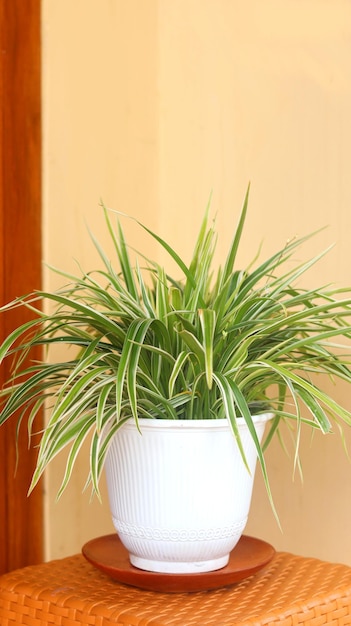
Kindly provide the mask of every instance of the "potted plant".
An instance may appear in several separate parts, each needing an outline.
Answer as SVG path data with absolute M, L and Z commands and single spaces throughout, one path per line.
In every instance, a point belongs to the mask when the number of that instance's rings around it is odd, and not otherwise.
M 292 266 L 291 256 L 310 236 L 292 240 L 270 257 L 245 270 L 236 269 L 236 257 L 247 211 L 248 193 L 223 267 L 214 272 L 213 261 L 217 235 L 206 210 L 190 263 L 186 264 L 167 242 L 143 225 L 139 225 L 158 242 L 176 264 L 180 276 L 170 277 L 161 265 L 146 259 L 132 263 L 119 219 L 114 226 L 109 210 L 103 210 L 119 266 L 115 267 L 93 236 L 104 268 L 74 276 L 62 274 L 69 284 L 55 292 L 38 291 L 9 303 L 3 310 L 26 306 L 33 311 L 34 318 L 12 332 L 0 347 L 0 359 L 14 358 L 13 375 L 1 391 L 1 424 L 17 413 L 21 424 L 25 419 L 30 436 L 35 430 L 35 419 L 45 402 L 50 413 L 42 433 L 31 491 L 54 456 L 67 447 L 68 454 L 59 497 L 68 483 L 83 441 L 90 437 L 90 466 L 87 480 L 99 494 L 99 477 L 106 466 L 111 509 L 117 531 L 130 552 L 132 563 L 140 568 L 169 572 L 198 572 L 224 567 L 244 528 L 249 508 L 255 463 L 257 458 L 271 499 L 263 452 L 273 437 L 279 434 L 282 421 L 294 424 L 297 459 L 300 429 L 304 426 L 331 433 L 333 423 L 350 426 L 351 414 L 323 390 L 323 376 L 351 381 L 349 362 L 337 342 L 350 339 L 351 300 L 349 291 L 327 287 L 300 288 L 297 281 L 322 255 Z M 34 345 L 50 349 L 58 343 L 71 347 L 61 362 L 47 360 L 23 366 Z M 50 304 L 51 312 L 42 312 L 42 302 Z M 263 430 L 269 423 L 264 441 Z

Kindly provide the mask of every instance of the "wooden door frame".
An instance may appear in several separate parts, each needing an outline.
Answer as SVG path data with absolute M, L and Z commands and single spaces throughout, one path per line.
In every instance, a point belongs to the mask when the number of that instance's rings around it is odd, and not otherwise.
M 0 304 L 10 301 L 15 297 L 40 287 L 41 283 L 41 0 L 0 0 L 0 104 L 1 108 L 0 133 Z M 35 462 L 36 454 L 34 449 L 29 450 L 25 428 L 22 429 L 19 445 L 20 462 L 15 476 L 16 457 L 15 446 L 16 419 L 0 428 L 0 573 L 42 561 L 43 555 L 43 541 L 42 496 L 41 487 L 37 488 L 28 499 L 27 492 Z M 28 313 L 18 311 L 0 316 L 0 341 L 13 328 L 28 319 Z M 0 367 L 0 388 L 9 373 L 9 365 L 5 362 Z

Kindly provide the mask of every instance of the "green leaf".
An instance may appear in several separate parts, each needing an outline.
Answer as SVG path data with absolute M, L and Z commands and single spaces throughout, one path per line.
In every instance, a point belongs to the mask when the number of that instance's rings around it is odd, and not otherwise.
M 203 348 L 205 359 L 205 366 L 207 385 L 210 390 L 212 386 L 213 366 L 213 348 L 216 320 L 216 312 L 209 309 L 200 309 L 198 312 L 202 330 L 203 344 Z
M 191 352 L 196 356 L 201 366 L 205 367 L 205 359 L 204 350 L 202 345 L 200 341 L 195 334 L 184 329 L 180 329 L 182 330 L 178 330 L 178 334 L 182 339 Z
M 167 242 L 154 232 L 140 222 L 138 220 L 138 224 L 156 240 L 167 252 L 179 267 L 185 276 L 192 288 L 196 290 L 196 282 L 194 277 L 192 273 L 184 262 L 181 258 L 176 252 Z M 205 305 L 204 301 L 200 298 L 201 307 Z
M 180 376 L 185 363 L 189 360 L 189 353 L 186 351 L 181 351 L 178 356 L 174 363 L 171 374 L 169 378 L 168 391 L 169 397 L 173 397 L 174 389 L 178 376 Z M 186 382 L 183 374 L 181 377 L 183 389 L 187 388 L 186 387 Z
M 223 273 L 222 282 L 226 283 L 228 279 L 232 274 L 234 269 L 234 265 L 237 253 L 241 239 L 247 213 L 249 196 L 250 186 L 248 186 L 242 210 L 240 216 L 238 225 L 235 231 L 234 237 L 227 257 Z

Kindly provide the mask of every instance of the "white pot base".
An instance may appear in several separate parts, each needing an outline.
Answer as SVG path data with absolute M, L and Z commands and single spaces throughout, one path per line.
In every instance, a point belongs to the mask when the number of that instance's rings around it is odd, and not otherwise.
M 229 561 L 229 554 L 223 557 L 204 561 L 196 562 L 159 561 L 147 559 L 130 554 L 130 560 L 131 564 L 139 569 L 159 573 L 182 574 L 191 574 L 215 571 L 221 569 L 227 565 Z

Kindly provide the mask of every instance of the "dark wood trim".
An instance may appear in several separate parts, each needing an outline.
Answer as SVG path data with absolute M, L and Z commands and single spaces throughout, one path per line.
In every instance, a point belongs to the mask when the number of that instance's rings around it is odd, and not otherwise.
M 40 287 L 41 283 L 41 45 L 41 0 L 0 0 L 0 30 L 1 44 L 0 77 L 1 116 L 0 127 L 0 157 L 1 161 L 0 182 L 1 187 L 0 200 L 0 302 L 4 303 L 19 295 Z M 29 451 L 26 431 L 23 427 L 19 443 L 20 463 L 15 477 L 16 456 L 15 447 L 16 420 L 0 428 L 0 573 L 41 561 L 43 556 L 42 492 L 40 487 L 28 498 L 27 492 L 37 455 L 32 447 Z M 0 339 L 28 318 L 28 313 L 17 311 L 7 315 L 2 314 L 0 321 Z M 0 368 L 0 385 L 9 374 L 9 365 L 5 362 Z

